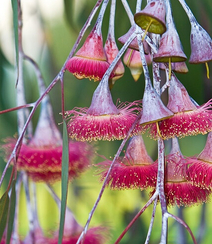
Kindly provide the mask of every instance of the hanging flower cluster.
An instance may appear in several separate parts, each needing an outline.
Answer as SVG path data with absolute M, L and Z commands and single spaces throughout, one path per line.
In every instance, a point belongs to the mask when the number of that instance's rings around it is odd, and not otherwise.
M 116 155 L 113 161 L 107 160 L 97 165 L 100 169 L 100 179 L 112 189 L 151 189 L 150 198 L 157 194 L 162 207 L 165 201 L 166 206 L 190 206 L 208 201 L 211 191 L 211 158 L 209 146 L 196 158 L 183 156 L 178 145 L 178 139 L 189 135 L 206 134 L 212 131 L 212 119 L 211 100 L 202 105 L 198 105 L 189 95 L 185 87 L 177 78 L 174 72 L 187 73 L 188 69 L 186 63 L 187 57 L 184 52 L 179 36 L 174 23 L 170 1 L 156 0 L 149 0 L 142 11 L 138 1 L 134 18 L 129 14 L 131 26 L 127 33 L 117 39 L 123 46 L 119 53 L 114 38 L 114 30 L 111 25 L 114 14 L 111 6 L 110 25 L 109 32 L 105 47 L 106 53 L 110 52 L 109 67 L 100 78 L 100 82 L 93 95 L 92 102 L 89 108 L 75 108 L 66 112 L 69 136 L 77 140 L 86 141 L 125 139 L 131 136 L 129 143 L 124 156 Z M 124 70 L 120 64 L 120 56 L 126 51 L 123 57 L 124 64 L 129 68 L 134 80 L 138 81 L 140 75 L 144 72 L 145 87 L 142 102 L 137 101 L 116 107 L 112 101 L 111 90 L 114 84 L 111 80 L 122 77 Z M 184 0 L 179 0 L 191 23 L 191 48 L 190 63 L 206 63 L 207 77 L 209 77 L 209 70 L 207 62 L 211 60 L 212 41 L 208 34 L 197 22 Z M 163 158 L 164 149 L 158 151 L 158 159 L 154 162 L 147 153 L 141 133 L 148 131 L 152 138 L 161 141 L 172 138 L 172 151 Z M 167 106 L 161 101 L 161 93 L 166 90 L 168 91 L 168 101 Z M 162 88 L 161 82 L 162 78 L 160 72 L 164 69 L 166 76 L 165 84 Z M 96 24 L 100 28 L 102 20 L 102 12 L 105 1 Z M 152 84 L 148 68 L 152 64 L 153 76 Z M 93 74 L 87 77 L 101 76 L 93 68 Z M 98 44 L 103 48 L 102 37 Z M 84 45 L 91 39 L 89 35 Z M 200 50 L 201 46 L 205 47 L 204 52 Z M 87 74 L 81 69 L 84 78 Z M 70 59 L 68 63 L 73 61 L 75 57 Z M 89 59 L 93 59 L 92 52 Z M 74 72 L 67 68 L 71 72 L 76 76 Z M 113 40 L 114 48 L 111 39 Z

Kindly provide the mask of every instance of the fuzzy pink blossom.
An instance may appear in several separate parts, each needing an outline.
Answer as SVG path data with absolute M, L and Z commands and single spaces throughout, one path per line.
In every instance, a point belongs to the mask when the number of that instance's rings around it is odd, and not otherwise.
M 26 145 L 24 144 L 22 145 L 20 150 L 18 159 L 16 164 L 18 170 L 25 170 L 30 177 L 35 181 L 53 182 L 61 179 L 62 161 L 62 145 L 59 146 L 52 144 L 44 147 L 40 146 L 35 146 L 31 144 Z M 69 141 L 69 179 L 76 177 L 88 167 L 93 156 L 93 152 L 91 147 L 85 143 L 81 142 L 73 142 Z M 10 154 L 15 145 L 16 141 L 15 139 L 9 139 L 5 145 L 3 145 L 6 155 Z
M 197 157 L 189 158 L 188 163 L 188 168 L 187 172 L 192 181 L 194 185 L 205 188 L 210 189 L 212 188 L 212 133 L 211 131 L 208 135 L 205 147 L 203 150 Z
M 95 27 L 96 27 L 96 25 L 89 35 L 83 45 L 77 52 L 75 56 L 69 59 L 66 65 L 66 69 L 73 74 L 76 78 L 80 79 L 87 78 L 92 79 L 95 81 L 100 81 L 103 76 L 107 69 L 108 69 L 109 65 L 105 51 L 103 47 L 103 41 L 101 32 L 97 31 Z
M 41 111 L 37 126 L 34 134 L 32 138 L 26 143 L 22 143 L 18 156 L 16 164 L 18 170 L 22 170 L 26 171 L 29 176 L 35 181 L 40 181 L 53 182 L 61 179 L 62 161 L 62 152 L 63 144 L 61 135 L 54 121 L 50 104 L 49 104 L 45 99 L 42 103 Z M 77 176 L 88 167 L 93 156 L 93 150 L 91 146 L 85 143 L 81 142 L 77 142 L 69 141 L 69 180 Z M 2 147 L 4 151 L 5 158 L 8 158 L 12 151 L 16 143 L 16 140 L 11 138 L 6 140 L 6 143 Z
M 175 137 L 182 137 L 190 135 L 206 134 L 212 130 L 212 109 L 211 111 L 212 100 L 210 100 L 205 104 L 201 106 L 196 106 L 191 100 L 185 87 L 178 81 L 176 77 L 172 75 L 170 83 L 169 92 L 169 99 L 167 107 L 174 113 L 174 116 L 161 121 L 159 125 L 160 135 L 163 139 L 167 139 Z M 155 124 L 151 127 L 151 136 L 156 139 L 158 138 L 157 128 Z
M 142 136 L 138 135 L 131 138 L 124 157 L 120 157 L 114 166 L 109 176 L 107 184 L 113 189 L 133 189 L 137 188 L 144 189 L 151 187 L 155 187 L 156 183 L 157 173 L 157 164 L 155 164 L 148 154 L 146 150 Z M 105 161 L 99 165 L 103 168 L 103 172 L 101 173 L 102 181 L 107 174 L 111 161 Z
M 126 137 L 129 130 L 135 121 L 141 109 L 140 105 L 142 101 L 137 101 L 130 103 L 121 103 L 116 107 L 113 102 L 111 94 L 109 89 L 108 80 L 102 80 L 99 84 L 94 93 L 91 104 L 89 108 L 76 108 L 72 110 L 66 112 L 66 117 L 68 120 L 68 132 L 70 137 L 80 141 L 113 140 L 120 140 Z M 131 136 L 139 133 L 143 129 L 137 124 L 131 134 Z
M 172 206 L 190 206 L 196 204 L 200 204 L 204 202 L 207 202 L 209 198 L 210 190 L 201 188 L 194 185 L 190 179 L 187 174 L 187 160 L 180 151 L 178 143 L 177 138 L 172 138 L 173 143 L 171 152 L 166 157 L 166 164 L 165 181 L 164 190 L 166 198 L 167 205 Z

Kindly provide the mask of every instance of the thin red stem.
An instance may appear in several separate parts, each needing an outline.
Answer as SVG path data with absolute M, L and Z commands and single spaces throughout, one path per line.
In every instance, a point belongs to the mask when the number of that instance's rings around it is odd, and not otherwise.
M 8 109 L 0 111 L 0 115 L 1 114 L 14 111 L 24 108 L 27 108 L 35 106 L 34 105 L 34 103 L 29 103 L 31 104 L 27 104 L 23 105 Z
M 134 223 L 147 208 L 158 196 L 158 192 L 155 192 L 154 194 L 148 201 L 144 206 L 136 215 L 128 225 L 119 237 L 114 244 L 118 244 L 124 236 L 126 233 L 131 227 Z
M 170 217 L 174 219 L 182 225 L 184 226 L 191 236 L 192 240 L 193 240 L 194 244 L 197 244 L 197 242 L 191 230 L 187 224 L 181 219 L 176 216 L 172 215 L 171 213 L 167 213 L 168 217 Z

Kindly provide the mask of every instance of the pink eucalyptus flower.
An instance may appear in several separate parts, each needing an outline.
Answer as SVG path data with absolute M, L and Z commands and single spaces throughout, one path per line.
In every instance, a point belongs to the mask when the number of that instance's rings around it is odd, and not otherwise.
M 166 160 L 165 183 L 164 188 L 166 199 L 167 205 L 172 206 L 188 206 L 196 204 L 200 204 L 208 201 L 209 195 L 211 192 L 210 190 L 201 188 L 193 185 L 192 181 L 188 176 L 186 171 L 187 169 L 187 160 L 180 151 L 178 143 L 177 138 L 172 139 L 173 142 L 172 149 L 169 155 L 166 156 Z
M 42 102 L 41 112 L 34 136 L 31 139 L 27 144 L 22 143 L 18 156 L 16 164 L 18 170 L 24 170 L 30 175 L 33 180 L 37 181 L 41 181 L 52 182 L 61 179 L 62 161 L 62 139 L 59 131 L 54 122 L 51 107 L 47 100 L 49 98 L 45 98 Z M 85 143 L 79 142 L 72 142 L 70 141 L 68 146 L 69 148 L 69 178 L 71 179 L 76 176 L 78 176 L 81 172 L 87 168 L 93 155 L 93 151 L 91 147 Z M 15 139 L 8 139 L 5 145 L 2 146 L 5 152 L 6 158 L 10 155 L 15 145 L 16 141 Z
M 137 188 L 144 189 L 151 187 L 155 187 L 156 183 L 157 173 L 157 164 L 155 164 L 148 154 L 146 150 L 142 136 L 138 135 L 131 138 L 124 157 L 120 157 L 114 166 L 109 176 L 107 183 L 113 189 L 133 189 Z M 100 164 L 105 168 L 109 167 L 112 161 L 107 161 Z M 108 168 L 101 173 L 103 180 L 107 174 Z
M 108 84 L 108 80 L 102 80 L 99 84 L 93 95 L 91 106 L 88 108 L 76 108 L 72 110 L 66 112 L 66 118 L 69 119 L 68 124 L 68 132 L 70 137 L 80 141 L 113 140 L 120 140 L 126 137 L 129 130 L 135 121 L 141 109 L 140 106 L 140 101 L 129 103 L 122 103 L 116 107 L 113 102 L 112 99 Z M 138 134 L 141 129 L 138 124 L 130 135 Z
M 33 143 L 26 144 L 22 144 L 17 162 L 17 170 L 25 170 L 30 177 L 35 181 L 53 182 L 61 179 L 61 175 L 62 153 L 62 140 L 60 140 L 61 145 L 58 146 L 55 141 L 48 145 L 43 146 L 42 143 L 35 146 Z M 73 142 L 69 141 L 69 178 L 71 179 L 74 177 L 76 177 L 87 168 L 89 164 L 93 154 L 91 147 L 85 143 L 81 142 Z M 9 139 L 5 145 L 3 145 L 6 155 L 10 154 L 15 145 L 16 141 L 15 139 Z
M 210 193 L 210 191 L 205 189 L 203 189 L 193 185 L 191 180 L 187 177 L 186 170 L 186 160 L 183 156 L 178 153 L 174 153 L 176 154 L 171 154 L 167 156 L 166 161 L 167 165 L 166 168 L 167 168 L 165 188 L 165 194 L 167 202 L 167 206 L 168 205 L 187 206 L 200 203 L 206 202 Z
M 207 140 L 205 147 L 201 153 L 196 157 L 192 158 L 189 158 L 188 163 L 188 167 L 189 165 L 187 172 L 192 181 L 194 185 L 205 188 L 210 189 L 211 189 L 212 185 L 212 133 L 211 131 L 208 135 Z
M 166 139 L 175 137 L 182 137 L 190 135 L 205 134 L 212 130 L 212 109 L 211 111 L 212 100 L 210 100 L 205 104 L 201 106 L 196 106 L 191 100 L 185 87 L 178 81 L 176 77 L 172 75 L 170 83 L 169 92 L 169 99 L 167 107 L 174 113 L 174 116 L 166 119 L 160 122 L 159 127 L 161 138 Z M 158 138 L 157 128 L 154 123 L 151 130 L 151 134 L 154 138 Z
M 81 79 L 85 78 L 94 79 L 94 81 L 100 81 L 103 76 L 107 69 L 108 69 L 109 65 L 105 51 L 103 47 L 103 43 L 102 34 L 97 31 L 95 27 L 94 28 L 89 35 L 86 40 L 82 47 L 78 50 L 75 56 L 69 59 L 66 65 L 66 69 L 70 72 L 73 73 L 76 78 Z

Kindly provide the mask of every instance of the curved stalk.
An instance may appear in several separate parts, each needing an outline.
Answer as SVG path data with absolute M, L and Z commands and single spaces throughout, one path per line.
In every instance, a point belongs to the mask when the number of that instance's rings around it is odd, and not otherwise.
M 126 233 L 134 223 L 147 208 L 156 198 L 157 200 L 158 194 L 158 193 L 156 190 L 153 196 L 152 196 L 144 206 L 137 214 L 133 219 L 128 225 L 119 237 L 114 244 L 118 244 L 124 236 Z
M 149 242 L 152 229 L 154 221 L 156 209 L 158 198 L 156 198 L 154 203 L 153 212 L 152 210 L 152 215 L 148 231 L 147 236 L 145 242 L 145 244 L 148 244 Z

